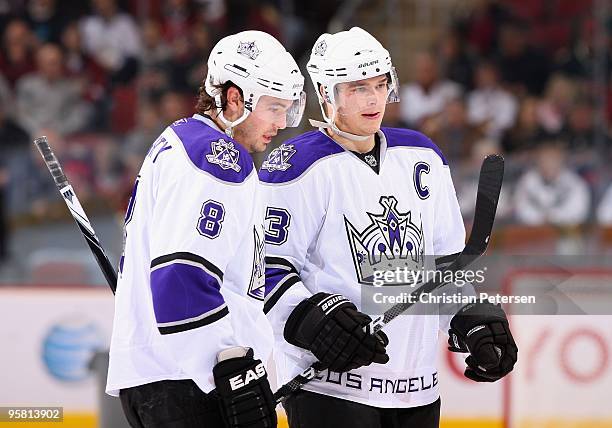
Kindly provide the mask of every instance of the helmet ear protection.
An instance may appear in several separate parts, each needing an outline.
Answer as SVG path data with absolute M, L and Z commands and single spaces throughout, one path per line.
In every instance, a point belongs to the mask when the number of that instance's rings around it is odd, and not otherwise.
M 324 88 L 324 94 L 325 100 L 327 103 L 331 103 L 331 99 L 327 91 Z

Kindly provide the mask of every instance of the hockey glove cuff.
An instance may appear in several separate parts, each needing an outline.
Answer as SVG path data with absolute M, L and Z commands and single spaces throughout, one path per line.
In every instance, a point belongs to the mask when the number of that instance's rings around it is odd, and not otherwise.
M 469 352 L 470 354 L 466 360 L 467 367 L 465 371 L 465 376 L 475 381 L 482 382 L 494 382 L 511 372 L 517 360 L 518 349 L 511 333 L 506 315 L 500 304 L 496 305 L 486 302 L 467 304 L 452 318 L 450 326 L 448 343 L 450 352 Z
M 268 380 L 266 371 L 262 362 L 253 358 L 254 354 L 252 348 L 234 347 L 220 352 L 218 356 L 218 362 L 213 369 L 213 373 L 221 412 L 224 422 L 228 428 L 248 427 L 253 428 L 272 428 L 277 426 L 276 406 Z

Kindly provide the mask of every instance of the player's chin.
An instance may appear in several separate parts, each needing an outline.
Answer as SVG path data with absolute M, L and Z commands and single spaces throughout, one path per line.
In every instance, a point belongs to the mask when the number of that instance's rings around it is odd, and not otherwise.
M 379 131 L 381 127 L 382 121 L 383 120 L 378 120 L 380 121 L 374 121 L 362 122 L 360 128 L 360 134 L 363 135 L 372 135 Z
M 255 153 L 259 153 L 264 152 L 267 148 L 271 141 L 271 138 L 263 138 L 263 137 L 257 141 L 253 146 L 253 150 Z

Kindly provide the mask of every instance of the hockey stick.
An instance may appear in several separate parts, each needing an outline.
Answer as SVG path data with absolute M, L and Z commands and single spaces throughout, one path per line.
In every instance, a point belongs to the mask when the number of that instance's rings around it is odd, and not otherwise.
M 50 147 L 46 135 L 35 139 L 34 142 L 51 174 L 58 189 L 68 207 L 69 210 L 91 250 L 109 286 L 114 294 L 116 290 L 117 280 L 117 276 L 116 271 L 107 256 L 97 237 L 93 228 L 82 207 L 59 162 Z
M 484 253 L 488 245 L 495 217 L 496 210 L 503 180 L 504 166 L 503 156 L 491 155 L 486 157 L 482 165 L 479 178 L 476 204 L 472 229 L 465 248 L 449 266 L 437 272 L 433 279 L 429 281 L 412 293 L 413 298 L 407 299 L 407 303 L 400 303 L 393 306 L 370 322 L 364 329 L 368 333 L 372 334 L 383 328 L 389 322 L 407 310 L 425 293 L 429 293 L 446 284 L 442 279 L 446 277 L 445 273 L 458 271 L 466 267 L 474 261 Z M 317 361 L 310 367 L 281 387 L 274 395 L 274 399 L 279 403 L 290 394 L 296 391 L 318 375 L 325 368 Z

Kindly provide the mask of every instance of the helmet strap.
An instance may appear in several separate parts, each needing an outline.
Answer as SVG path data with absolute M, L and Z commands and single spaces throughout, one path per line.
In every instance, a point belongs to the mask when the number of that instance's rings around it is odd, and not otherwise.
M 233 138 L 234 131 L 234 127 L 238 125 L 244 121 L 248 116 L 250 112 L 245 106 L 242 116 L 232 122 L 224 117 L 223 110 L 221 106 L 221 96 L 216 94 L 215 98 L 217 106 L 217 111 L 218 115 L 217 116 L 225 126 L 224 132 L 228 137 Z
M 350 140 L 359 142 L 367 140 L 371 136 L 365 136 L 357 135 L 343 131 L 338 128 L 335 123 L 336 110 L 333 104 L 329 103 L 331 107 L 332 111 L 332 116 L 331 118 L 326 115 L 323 102 L 320 105 L 323 117 L 325 122 L 309 119 L 311 126 L 319 128 L 327 129 L 331 129 L 334 133 L 339 135 Z

